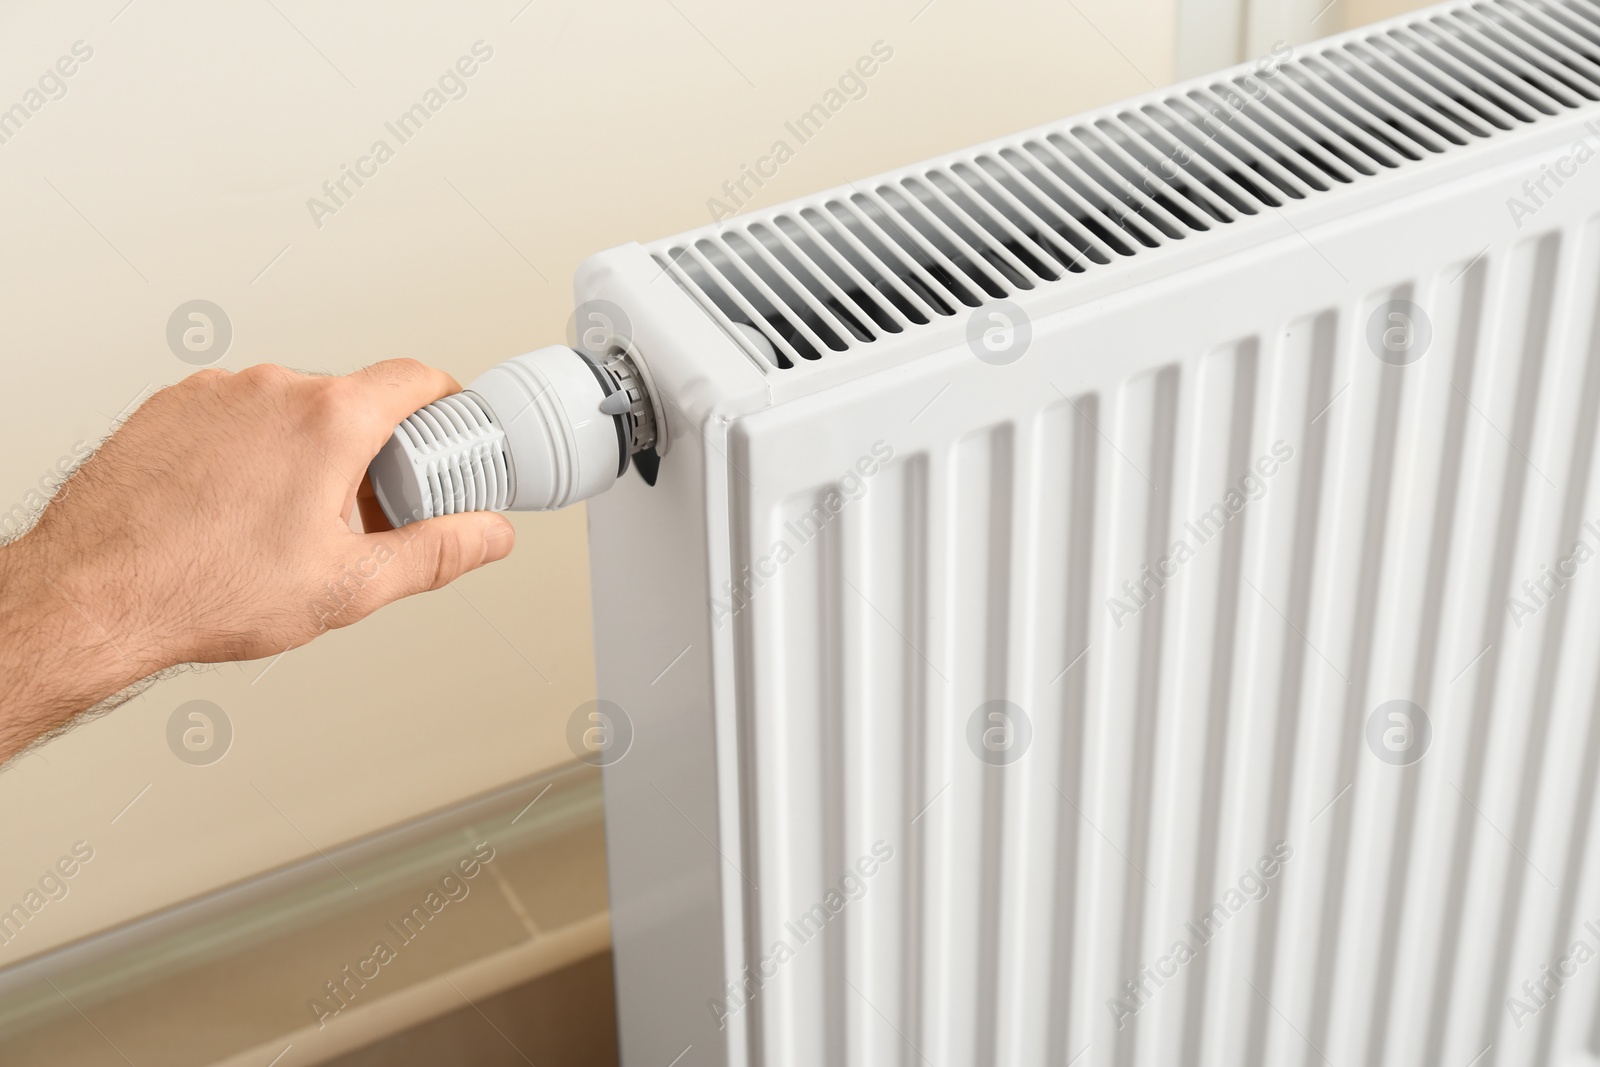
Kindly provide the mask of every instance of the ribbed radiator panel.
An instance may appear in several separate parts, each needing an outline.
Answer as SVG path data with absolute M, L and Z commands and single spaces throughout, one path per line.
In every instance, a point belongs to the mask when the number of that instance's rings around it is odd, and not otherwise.
M 889 412 L 879 452 L 802 491 L 769 495 L 750 482 L 735 572 L 760 575 L 735 617 L 753 714 L 741 717 L 742 893 L 748 996 L 737 1010 L 754 1064 L 821 1064 L 1546 1064 L 1596 1046 L 1594 975 L 1576 977 L 1547 1006 L 1515 1019 L 1506 1002 L 1540 981 L 1600 914 L 1594 793 L 1600 742 L 1595 712 L 1600 589 L 1584 570 L 1538 607 L 1543 568 L 1600 546 L 1595 427 L 1600 411 L 1600 227 L 1533 233 L 1493 252 L 1383 285 L 1350 304 L 1310 309 L 1209 350 L 1173 357 L 1106 389 L 1040 390 L 995 418 L 968 410 L 958 432 L 923 432 L 939 415 Z M 1431 310 L 1432 343 L 1424 359 L 1402 368 L 1373 357 L 1365 333 L 1375 308 L 1408 299 Z M 1433 727 L 1425 758 L 1404 767 L 1380 760 L 1368 739 L 1368 717 L 1390 699 L 1421 705 Z M 1021 758 L 983 748 L 983 730 L 1008 726 Z M 805 412 L 769 448 L 797 446 Z

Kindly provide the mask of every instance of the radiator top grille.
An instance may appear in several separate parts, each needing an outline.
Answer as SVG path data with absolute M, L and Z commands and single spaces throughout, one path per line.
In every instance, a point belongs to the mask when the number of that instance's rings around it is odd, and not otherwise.
M 1489 0 L 1311 46 L 1296 57 L 1278 56 L 1083 119 L 944 160 L 654 245 L 653 256 L 744 349 L 768 367 L 786 370 L 1154 249 L 1600 100 L 1600 0 Z

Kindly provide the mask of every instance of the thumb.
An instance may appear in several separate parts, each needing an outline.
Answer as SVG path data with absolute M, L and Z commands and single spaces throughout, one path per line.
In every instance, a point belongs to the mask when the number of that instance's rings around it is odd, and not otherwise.
M 363 591 L 369 602 L 363 606 L 368 611 L 410 595 L 441 588 L 463 574 L 506 557 L 515 545 L 515 529 L 505 517 L 495 512 L 468 512 L 415 522 L 399 529 L 364 535 L 368 554 L 381 563 Z

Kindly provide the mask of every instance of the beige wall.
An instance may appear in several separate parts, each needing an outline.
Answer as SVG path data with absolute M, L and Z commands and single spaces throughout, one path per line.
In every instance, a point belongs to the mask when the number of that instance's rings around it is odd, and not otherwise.
M 475 4 L 154 2 L 0 8 L 0 107 L 8 106 L 79 39 L 95 54 L 0 153 L 0 363 L 7 411 L 0 421 L 0 513 L 82 439 L 95 439 L 134 396 L 189 370 L 166 348 L 164 323 L 180 302 L 205 297 L 226 309 L 236 333 L 223 367 L 266 361 L 336 372 L 401 354 L 432 361 L 466 381 L 498 359 L 559 339 L 570 308 L 569 278 L 582 256 L 610 245 L 669 234 L 707 221 L 707 202 L 880 38 L 895 54 L 851 104 L 761 192 L 770 203 L 1135 93 L 1171 79 L 1174 17 L 1170 0 L 830 1 L 780 7 L 723 0 L 546 0 Z M 112 715 L 73 731 L 0 775 L 0 905 L 10 905 L 76 840 L 91 842 L 96 857 L 0 956 L 1 966 L 72 938 L 566 760 L 565 718 L 593 690 L 582 510 L 517 517 L 520 545 L 512 560 L 265 665 L 231 666 L 166 682 Z M 460 100 L 450 102 L 334 216 L 315 227 L 305 203 L 479 39 L 495 49 Z M 168 715 L 195 697 L 220 704 L 237 731 L 230 753 L 208 768 L 180 763 L 164 741 Z
M 1343 27 L 1354 27 L 1419 9 L 1428 5 L 1431 0 L 1339 0 L 1342 9 L 1340 13 Z

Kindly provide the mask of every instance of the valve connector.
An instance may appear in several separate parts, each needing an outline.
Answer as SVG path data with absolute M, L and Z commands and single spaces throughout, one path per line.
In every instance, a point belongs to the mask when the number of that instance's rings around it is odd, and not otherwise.
M 514 357 L 488 370 L 462 392 L 431 403 L 402 421 L 370 465 L 369 474 L 379 505 L 396 528 L 418 520 L 473 510 L 554 510 L 606 491 L 626 470 L 632 453 L 653 447 L 659 438 L 657 413 L 646 375 L 629 355 L 618 350 L 602 365 L 570 347 L 552 346 Z

